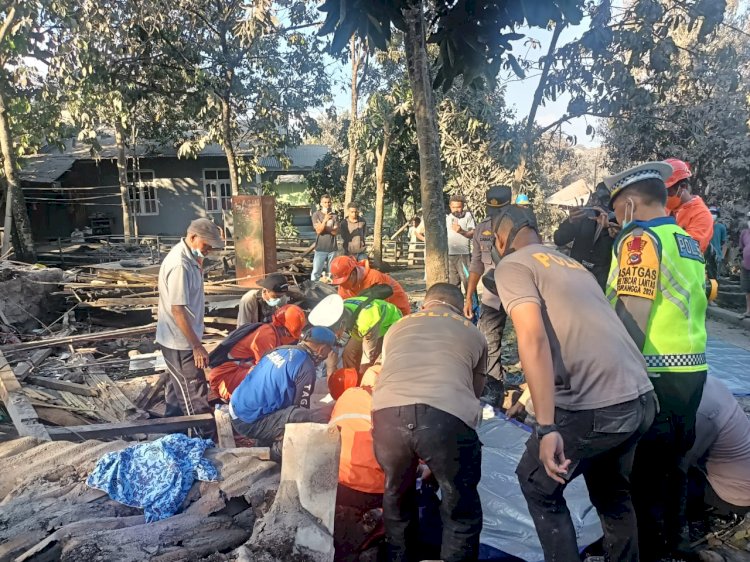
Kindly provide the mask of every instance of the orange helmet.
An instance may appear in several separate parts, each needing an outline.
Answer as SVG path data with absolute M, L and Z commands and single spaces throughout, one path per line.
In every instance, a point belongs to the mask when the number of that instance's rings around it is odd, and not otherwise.
M 330 267 L 330 271 L 332 279 L 332 284 L 336 285 L 340 285 L 346 282 L 351 274 L 358 265 L 356 259 L 352 256 L 336 256 L 331 262 Z
M 689 164 L 675 158 L 670 158 L 665 160 L 665 162 L 671 165 L 673 169 L 673 173 L 665 182 L 667 188 L 671 187 L 682 180 L 692 177 L 692 175 Z
M 353 368 L 342 368 L 334 372 L 328 379 L 328 389 L 333 399 L 336 400 L 348 389 L 357 386 L 359 378 L 357 369 Z
M 303 329 L 307 323 L 305 313 L 298 305 L 288 304 L 281 307 L 273 314 L 272 321 L 274 325 L 285 327 L 294 339 L 299 339 Z

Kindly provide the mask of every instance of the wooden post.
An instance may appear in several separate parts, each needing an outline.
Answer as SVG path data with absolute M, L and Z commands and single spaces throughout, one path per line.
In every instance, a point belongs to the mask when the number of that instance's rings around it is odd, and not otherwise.
M 217 433 L 217 443 L 219 447 L 224 449 L 236 447 L 233 430 L 229 413 L 223 409 L 217 407 L 214 411 Z

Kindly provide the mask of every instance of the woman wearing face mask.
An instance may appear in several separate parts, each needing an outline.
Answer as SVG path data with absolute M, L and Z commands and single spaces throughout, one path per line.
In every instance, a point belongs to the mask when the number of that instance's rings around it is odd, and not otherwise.
M 267 276 L 256 283 L 262 289 L 250 291 L 243 296 L 240 303 L 237 328 L 246 324 L 260 322 L 268 323 L 276 310 L 288 302 L 289 285 L 284 275 L 276 273 Z

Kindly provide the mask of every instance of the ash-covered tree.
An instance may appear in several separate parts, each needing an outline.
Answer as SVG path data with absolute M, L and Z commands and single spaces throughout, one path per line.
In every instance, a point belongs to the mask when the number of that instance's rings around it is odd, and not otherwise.
M 17 156 L 33 151 L 44 141 L 53 138 L 55 130 L 62 127 L 54 92 L 46 86 L 40 70 L 60 45 L 60 36 L 58 32 L 74 3 L 64 1 L 29 0 L 22 2 L 0 2 L 0 159 L 1 163 L 0 182 L 4 183 L 6 213 L 2 255 L 7 255 L 12 240 L 16 259 L 33 263 L 36 257 L 31 225 L 18 173 Z
M 729 13 L 719 32 L 707 38 L 695 30 L 677 27 L 671 36 L 675 46 L 665 63 L 668 68 L 662 77 L 669 85 L 659 97 L 649 97 L 644 103 L 627 107 L 627 119 L 610 119 L 603 130 L 612 168 L 621 168 L 640 161 L 675 157 L 689 162 L 693 173 L 692 184 L 695 191 L 727 210 L 745 210 L 750 192 L 750 128 L 747 123 L 750 112 L 750 28 L 746 12 Z
M 449 89 L 459 75 L 468 87 L 485 79 L 492 81 L 504 63 L 517 67 L 517 60 L 510 54 L 511 42 L 523 38 L 515 29 L 525 24 L 544 27 L 551 20 L 581 21 L 583 0 L 514 0 L 510 2 L 495 0 L 480 2 L 433 0 L 386 0 L 379 2 L 367 2 L 360 0 L 326 0 L 321 8 L 327 15 L 321 34 L 333 33 L 333 51 L 343 51 L 353 34 L 366 39 L 378 50 L 387 50 L 393 27 L 403 32 L 407 68 L 412 91 L 420 161 L 421 194 L 426 233 L 426 271 L 428 284 L 447 279 L 447 236 L 444 218 L 443 185 L 438 122 L 433 87 Z M 428 40 L 438 45 L 439 53 L 434 80 L 427 49 Z

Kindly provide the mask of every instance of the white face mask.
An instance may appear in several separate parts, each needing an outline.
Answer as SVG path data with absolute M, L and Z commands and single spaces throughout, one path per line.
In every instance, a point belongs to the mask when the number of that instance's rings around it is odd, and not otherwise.
M 632 198 L 628 198 L 626 205 L 622 228 L 626 228 L 633 222 L 634 218 L 634 211 L 635 205 Z M 628 210 L 630 210 L 630 218 L 628 218 Z

